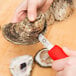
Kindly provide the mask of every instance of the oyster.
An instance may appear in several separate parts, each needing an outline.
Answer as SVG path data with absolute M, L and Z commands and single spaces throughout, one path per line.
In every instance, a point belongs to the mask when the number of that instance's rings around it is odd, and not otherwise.
M 59 21 L 63 20 L 69 16 L 70 16 L 73 10 L 72 9 L 72 4 L 71 6 L 72 2 L 71 0 L 70 1 L 68 0 L 55 0 L 53 3 L 52 8 L 53 6 L 53 13 L 55 17 L 55 19 Z
M 10 23 L 4 26 L 2 32 L 3 30 L 3 34 L 6 39 L 11 42 L 15 44 L 24 44 L 28 45 L 29 44 L 33 44 L 38 42 L 38 35 L 41 33 L 43 33 L 46 27 L 46 25 L 50 25 L 54 23 L 55 20 L 60 21 L 64 20 L 66 18 L 71 15 L 71 14 L 73 10 L 72 4 L 72 0 L 54 0 L 54 1 L 48 10 L 44 13 L 41 13 L 39 10 L 39 14 L 37 18 L 34 22 L 30 22 L 27 17 L 22 21 L 18 23 Z
M 26 55 L 25 56 L 21 56 L 16 58 L 11 61 L 10 70 L 13 76 L 31 76 L 32 67 L 33 63 L 33 59 L 32 56 Z
M 42 67 L 51 67 L 52 65 L 52 61 L 53 61 L 48 54 L 48 50 L 45 48 L 41 50 L 36 54 L 35 59 L 35 61 Z
M 47 25 L 52 25 L 54 23 L 55 19 L 53 14 L 53 10 L 51 6 L 50 7 L 45 13 L 44 12 L 45 16 Z
M 33 44 L 37 42 L 38 42 L 38 35 L 43 32 L 46 26 L 46 23 L 44 14 L 40 13 L 42 14 L 39 14 L 37 18 L 34 22 L 30 22 L 27 17 L 21 22 L 17 23 L 10 23 L 4 26 L 3 29 L 3 34 L 4 36 L 7 40 L 13 42 L 11 43 L 20 44 Z

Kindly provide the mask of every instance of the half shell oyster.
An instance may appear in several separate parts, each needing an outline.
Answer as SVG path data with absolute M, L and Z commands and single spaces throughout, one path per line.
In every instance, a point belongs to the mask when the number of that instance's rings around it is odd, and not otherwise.
M 35 59 L 35 61 L 42 67 L 51 67 L 52 65 L 52 61 L 53 61 L 48 54 L 48 50 L 45 48 L 41 50 L 36 54 Z
M 10 70 L 13 76 L 31 76 L 32 67 L 33 63 L 33 59 L 32 56 L 26 55 L 25 56 L 21 56 L 16 58 L 11 61 Z
M 20 44 L 33 44 L 37 42 L 38 42 L 38 35 L 43 32 L 46 26 L 46 23 L 44 14 L 39 14 L 39 15 L 35 21 L 34 22 L 30 22 L 27 17 L 21 22 L 17 23 L 10 23 L 4 26 L 3 29 L 3 34 L 4 36 L 7 40 L 13 42 L 11 43 Z

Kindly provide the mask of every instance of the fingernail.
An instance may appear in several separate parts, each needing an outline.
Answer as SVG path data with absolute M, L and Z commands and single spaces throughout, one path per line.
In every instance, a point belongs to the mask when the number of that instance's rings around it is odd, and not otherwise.
M 35 16 L 34 15 L 30 15 L 29 18 L 30 21 L 34 21 L 35 20 Z

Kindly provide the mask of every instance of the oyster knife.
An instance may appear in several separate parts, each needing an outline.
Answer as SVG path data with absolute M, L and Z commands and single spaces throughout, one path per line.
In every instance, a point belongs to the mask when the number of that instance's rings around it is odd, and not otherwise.
M 50 57 L 54 60 L 56 60 L 68 57 L 67 53 L 66 55 L 65 53 L 61 47 L 57 45 L 52 45 L 41 33 L 38 38 L 41 43 L 49 50 L 48 53 Z

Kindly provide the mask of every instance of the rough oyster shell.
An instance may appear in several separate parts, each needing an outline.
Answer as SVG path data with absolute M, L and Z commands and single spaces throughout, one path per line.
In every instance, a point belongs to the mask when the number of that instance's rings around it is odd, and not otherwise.
M 30 22 L 27 17 L 21 22 L 17 23 L 10 23 L 4 26 L 3 30 L 3 34 L 5 38 L 9 41 L 10 41 L 15 44 L 28 44 L 26 45 L 31 44 L 33 44 L 38 42 L 38 35 L 43 32 L 46 27 L 46 24 L 49 25 L 53 24 L 55 20 L 61 21 L 68 17 L 69 16 L 70 16 L 73 10 L 72 4 L 72 0 L 54 0 L 53 4 L 52 4 L 48 10 L 44 13 L 39 14 L 37 18 L 34 22 Z
M 35 21 L 36 22 L 30 22 L 27 17 L 21 22 L 17 23 L 10 23 L 4 26 L 3 29 L 3 34 L 4 36 L 7 40 L 13 42 L 11 43 L 20 44 L 33 44 L 37 42 L 38 42 L 38 35 L 43 32 L 46 26 L 46 23 L 44 14 L 39 14 L 39 15 Z
M 37 63 L 42 67 L 51 67 L 52 65 L 52 61 L 53 61 L 48 54 L 48 50 L 45 48 L 41 50 L 36 54 L 35 59 L 36 63 Z
M 71 6 L 72 1 L 70 0 L 71 1 L 65 0 L 55 0 L 53 3 L 52 8 L 53 6 L 53 13 L 55 17 L 55 19 L 59 21 L 63 20 L 69 16 L 70 16 L 73 10 L 72 9 L 72 4 Z
M 12 60 L 10 66 L 10 70 L 13 76 L 31 76 L 32 67 L 33 63 L 33 59 L 32 56 L 26 55 L 25 56 L 21 56 L 16 58 Z
M 55 19 L 53 14 L 53 10 L 51 6 L 50 7 L 45 13 L 44 12 L 45 16 L 47 25 L 52 25 L 54 23 Z

